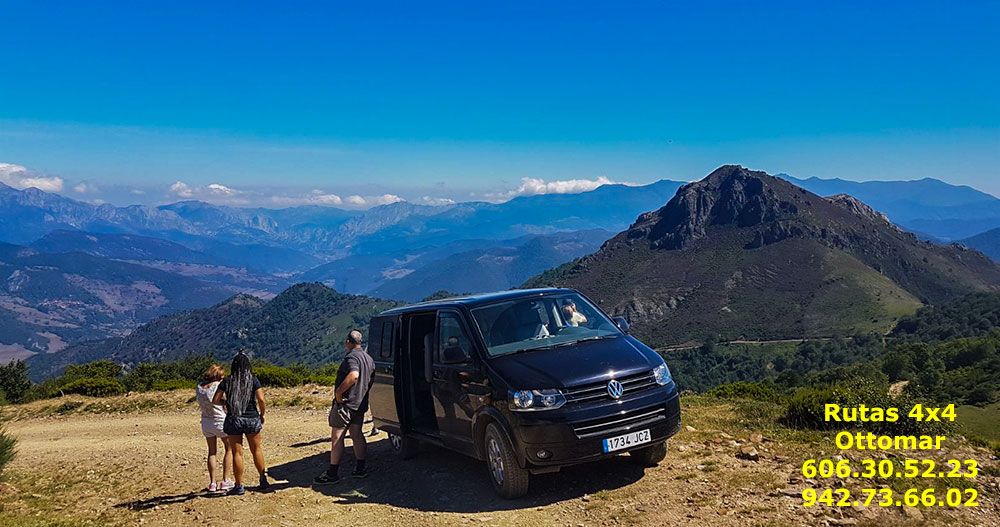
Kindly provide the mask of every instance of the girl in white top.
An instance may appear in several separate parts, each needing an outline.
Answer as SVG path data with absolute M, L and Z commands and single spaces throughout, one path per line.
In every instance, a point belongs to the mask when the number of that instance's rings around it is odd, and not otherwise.
M 196 387 L 196 398 L 200 408 L 202 432 L 207 441 L 208 451 L 207 463 L 210 481 L 207 491 L 212 492 L 231 489 L 234 483 L 229 479 L 229 473 L 232 466 L 232 454 L 225 441 L 223 441 L 225 450 L 223 461 L 223 481 L 216 483 L 217 441 L 227 436 L 223 431 L 223 425 L 226 415 L 225 406 L 213 404 L 213 399 L 220 382 L 224 376 L 224 371 L 219 365 L 213 365 L 205 372 L 205 380 Z

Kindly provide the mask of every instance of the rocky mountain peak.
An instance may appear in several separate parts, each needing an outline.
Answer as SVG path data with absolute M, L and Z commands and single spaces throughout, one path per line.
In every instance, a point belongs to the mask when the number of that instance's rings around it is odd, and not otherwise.
M 793 185 L 760 171 L 753 171 L 738 165 L 725 165 L 715 170 L 704 179 L 681 187 L 675 196 L 662 209 L 641 215 L 628 233 L 629 239 L 647 238 L 653 248 L 678 249 L 706 235 L 706 228 L 715 225 L 733 225 L 739 227 L 749 227 L 797 215 L 801 206 L 795 202 L 801 201 Z
M 860 200 L 848 194 L 837 194 L 824 199 L 847 210 L 856 215 L 865 217 L 873 221 L 887 224 L 895 230 L 900 231 L 898 227 L 891 223 L 887 215 L 874 209 Z

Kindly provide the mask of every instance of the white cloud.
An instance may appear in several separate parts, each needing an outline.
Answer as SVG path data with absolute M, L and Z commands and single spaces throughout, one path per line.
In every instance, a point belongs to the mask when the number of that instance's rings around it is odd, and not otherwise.
M 341 197 L 335 194 L 325 192 L 315 188 L 308 196 L 273 196 L 270 198 L 271 202 L 281 206 L 319 205 L 332 206 L 340 205 L 343 201 Z
M 177 181 L 169 187 L 169 192 L 183 198 L 189 198 L 193 197 L 193 192 L 192 188 L 185 183 L 180 181 Z
M 219 195 L 223 195 L 228 196 L 233 195 L 239 193 L 234 189 L 221 184 L 216 183 L 212 183 L 207 186 L 207 188 L 211 193 Z
M 405 201 L 400 197 L 393 194 L 385 194 L 369 198 L 368 201 L 376 205 L 385 205 Z
M 420 199 L 423 204 L 435 206 L 449 205 L 456 204 L 455 200 L 448 198 L 438 197 L 424 196 Z
M 83 194 L 96 194 L 100 192 L 100 188 L 92 182 L 80 182 L 72 188 L 76 193 Z
M 539 178 L 522 178 L 522 183 L 514 194 L 518 195 L 561 194 L 587 192 L 595 189 L 601 186 L 614 183 L 606 176 L 601 176 L 594 180 L 585 179 L 557 180 L 548 182 Z
M 131 195 L 141 196 L 146 194 L 146 191 L 141 189 L 134 189 L 130 190 Z
M 346 200 L 349 204 L 359 206 L 363 206 L 367 204 L 367 201 L 362 197 L 358 195 L 351 195 L 346 198 Z
M 488 198 L 501 201 L 508 200 L 520 196 L 528 196 L 548 194 L 567 194 L 587 192 L 597 189 L 598 187 L 616 183 L 605 176 L 601 176 L 595 179 L 575 179 L 546 181 L 540 178 L 522 177 L 520 186 L 516 189 L 504 192 L 489 193 L 483 194 Z
M 48 192 L 58 192 L 62 191 L 64 183 L 64 179 L 53 176 L 45 176 L 37 174 L 20 165 L 5 163 L 0 163 L 0 182 L 17 189 L 36 188 Z

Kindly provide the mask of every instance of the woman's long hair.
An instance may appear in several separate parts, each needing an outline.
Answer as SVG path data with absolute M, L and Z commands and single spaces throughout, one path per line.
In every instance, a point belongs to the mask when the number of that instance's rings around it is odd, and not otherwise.
M 230 415 L 236 417 L 241 416 L 253 396 L 253 374 L 250 360 L 244 352 L 240 351 L 234 358 L 231 365 L 231 370 L 226 398 Z

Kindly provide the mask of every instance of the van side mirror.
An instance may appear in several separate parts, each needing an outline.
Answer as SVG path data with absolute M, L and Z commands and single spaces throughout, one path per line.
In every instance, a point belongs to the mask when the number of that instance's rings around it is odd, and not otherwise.
M 628 333 L 630 329 L 630 325 L 627 320 L 623 317 L 614 317 L 614 321 L 621 331 L 625 333 Z

